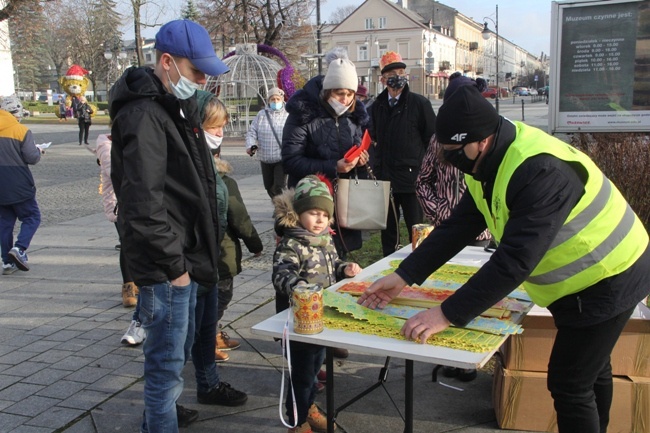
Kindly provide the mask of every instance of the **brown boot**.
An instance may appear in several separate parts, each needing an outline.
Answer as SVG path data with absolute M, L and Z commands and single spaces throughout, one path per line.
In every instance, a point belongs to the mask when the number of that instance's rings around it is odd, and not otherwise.
M 238 340 L 230 338 L 228 334 L 223 331 L 218 331 L 216 340 L 217 348 L 222 351 L 227 351 L 236 349 L 240 347 L 240 343 Z
M 320 411 L 318 407 L 313 403 L 308 410 L 307 421 L 311 428 L 313 432 L 327 432 L 327 419 L 325 414 Z M 336 430 L 337 426 L 334 423 L 334 429 Z
M 134 307 L 137 303 L 137 296 L 139 292 L 138 287 L 132 282 L 127 282 L 122 285 L 122 298 L 124 307 Z
M 225 362 L 229 360 L 229 354 L 223 351 L 216 349 L 215 350 L 215 361 L 216 363 L 220 363 Z

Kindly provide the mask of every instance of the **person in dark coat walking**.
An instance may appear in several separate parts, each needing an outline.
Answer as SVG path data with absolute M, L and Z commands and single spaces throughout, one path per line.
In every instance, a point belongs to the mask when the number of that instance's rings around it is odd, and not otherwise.
M 91 116 L 94 112 L 90 106 L 87 102 L 86 98 L 82 96 L 78 105 L 77 114 L 79 129 L 79 145 L 84 144 L 89 145 L 88 141 L 89 129 L 92 123 L 92 119 Z
M 387 87 L 377 97 L 370 109 L 370 135 L 376 143 L 373 156 L 373 169 L 379 180 L 390 180 L 397 216 L 389 215 L 386 229 L 382 231 L 381 236 L 383 256 L 387 256 L 397 250 L 398 228 L 396 221 L 400 216 L 400 209 L 403 214 L 411 242 L 412 226 L 423 222 L 424 216 L 415 192 L 415 182 L 430 139 L 434 132 L 435 115 L 430 102 L 423 96 L 411 92 L 407 83 L 406 66 L 398 53 L 389 51 L 380 59 L 381 81 Z

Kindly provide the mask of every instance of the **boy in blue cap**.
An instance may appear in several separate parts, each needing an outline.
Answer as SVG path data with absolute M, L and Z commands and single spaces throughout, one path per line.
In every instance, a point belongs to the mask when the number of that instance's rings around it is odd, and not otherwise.
M 198 413 L 175 405 L 183 387 L 182 370 L 189 356 L 195 330 L 195 311 L 197 286 L 213 287 L 217 282 L 218 236 L 217 208 L 213 162 L 203 132 L 195 95 L 197 88 L 206 83 L 206 75 L 216 76 L 228 72 L 229 68 L 217 58 L 208 33 L 202 26 L 189 20 L 174 20 L 162 26 L 156 36 L 156 64 L 154 68 L 129 68 L 111 89 L 109 110 L 112 121 L 112 180 L 118 201 L 122 245 L 136 285 L 140 287 L 140 320 L 148 335 L 144 343 L 144 398 L 145 408 L 141 433 L 177 433 L 179 425 L 184 427 L 198 418 Z

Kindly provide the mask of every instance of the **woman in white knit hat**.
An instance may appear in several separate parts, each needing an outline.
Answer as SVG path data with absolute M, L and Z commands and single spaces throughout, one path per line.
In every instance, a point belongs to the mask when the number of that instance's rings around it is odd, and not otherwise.
M 359 83 L 355 66 L 348 58 L 347 51 L 339 46 L 326 54 L 325 59 L 328 65 L 326 74 L 317 76 L 308 81 L 303 88 L 297 91 L 288 102 L 286 108 L 289 113 L 283 135 L 282 160 L 285 172 L 288 176 L 288 186 L 293 187 L 301 179 L 310 174 L 322 173 L 333 182 L 339 177 L 348 177 L 355 172 L 362 178 L 367 175 L 365 166 L 370 156 L 364 151 L 359 157 L 349 162 L 344 159 L 345 153 L 353 146 L 361 143 L 362 133 L 368 122 L 369 117 L 363 104 L 356 101 L 355 95 Z M 337 233 L 334 238 L 339 255 L 344 258 L 347 252 L 359 249 L 362 245 L 361 232 L 355 230 L 341 229 L 335 226 Z

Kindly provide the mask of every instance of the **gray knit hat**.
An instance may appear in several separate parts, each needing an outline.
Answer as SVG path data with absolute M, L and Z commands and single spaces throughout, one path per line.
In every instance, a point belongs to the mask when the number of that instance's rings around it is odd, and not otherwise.
M 283 100 L 285 96 L 285 92 L 281 89 L 277 87 L 274 87 L 270 89 L 267 94 L 267 101 L 273 96 L 280 96 Z
M 295 188 L 295 193 L 293 203 L 294 210 L 298 215 L 311 209 L 321 209 L 327 212 L 332 219 L 334 212 L 334 205 L 332 196 L 328 185 L 316 175 L 308 175 L 299 181 Z
M 331 51 L 325 56 L 329 66 L 323 81 L 323 89 L 348 89 L 356 91 L 358 86 L 358 78 L 355 65 L 348 59 L 347 51 L 341 47 L 337 47 Z

